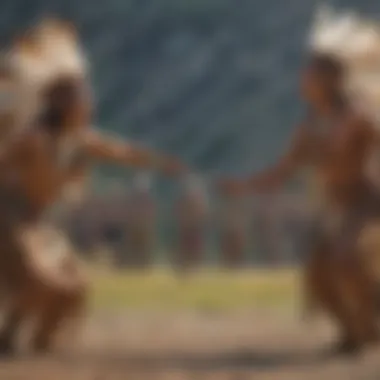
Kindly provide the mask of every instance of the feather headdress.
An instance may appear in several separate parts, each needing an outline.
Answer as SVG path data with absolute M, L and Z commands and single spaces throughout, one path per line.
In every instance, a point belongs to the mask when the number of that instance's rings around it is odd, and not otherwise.
M 368 115 L 379 123 L 380 119 L 380 26 L 376 21 L 366 19 L 353 12 L 345 12 L 339 13 L 328 7 L 324 6 L 317 11 L 311 30 L 309 41 L 310 49 L 315 52 L 322 53 L 327 53 L 335 56 L 341 60 L 347 68 L 348 74 L 346 86 L 348 93 Z
M 1 62 L 0 69 L 1 74 L 0 83 L 0 141 L 2 145 L 6 143 L 4 137 L 27 127 L 39 113 L 42 106 L 41 102 L 40 91 L 62 77 L 76 77 L 83 78 L 87 73 L 86 59 L 80 45 L 76 31 L 72 26 L 59 20 L 51 19 L 46 19 L 15 40 L 9 49 L 0 58 Z
M 85 57 L 79 43 L 75 29 L 70 25 L 59 20 L 51 19 L 46 19 L 30 30 L 22 37 L 18 39 L 10 50 L 9 57 L 16 73 L 22 83 L 28 84 L 40 88 L 62 76 L 86 76 L 87 66 Z
M 82 49 L 75 29 L 72 25 L 56 19 L 46 19 L 27 31 L 21 37 L 16 38 L 6 55 L 6 61 L 12 72 L 13 79 L 16 85 L 19 102 L 17 120 L 14 124 L 18 127 L 29 124 L 41 107 L 40 90 L 63 77 L 73 77 L 84 78 L 87 74 L 87 63 L 86 58 Z

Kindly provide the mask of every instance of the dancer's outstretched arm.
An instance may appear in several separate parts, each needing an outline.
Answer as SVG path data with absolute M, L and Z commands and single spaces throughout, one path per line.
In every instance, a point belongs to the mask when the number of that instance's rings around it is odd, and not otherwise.
M 175 157 L 156 152 L 153 150 L 140 146 L 136 144 L 105 136 L 97 131 L 93 130 L 86 132 L 85 139 L 87 150 L 89 155 L 97 159 L 104 161 L 111 161 L 122 165 L 131 166 L 144 169 L 157 169 L 168 175 L 178 175 L 187 171 L 187 167 L 177 159 Z
M 220 186 L 222 191 L 227 193 L 236 195 L 253 192 L 270 192 L 276 190 L 285 183 L 304 162 L 308 147 L 309 137 L 308 129 L 304 126 L 300 126 L 297 130 L 290 147 L 287 153 L 280 159 L 276 165 L 260 173 L 244 179 L 232 179 L 222 180 Z

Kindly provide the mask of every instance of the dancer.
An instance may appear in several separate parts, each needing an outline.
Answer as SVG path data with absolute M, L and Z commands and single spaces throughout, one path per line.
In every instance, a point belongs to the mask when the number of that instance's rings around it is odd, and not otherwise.
M 2 288 L 7 291 L 7 307 L 4 324 L 0 333 L 0 348 L 3 353 L 12 352 L 18 330 L 23 321 L 33 315 L 37 315 L 37 324 L 31 343 L 34 350 L 43 351 L 49 349 L 62 322 L 83 308 L 87 295 L 87 285 L 70 247 L 63 243 L 66 239 L 58 239 L 61 244 L 49 246 L 48 242 L 50 234 L 44 226 L 45 215 L 60 198 L 65 186 L 74 181 L 82 181 L 89 168 L 89 159 L 112 161 L 127 166 L 158 169 L 169 175 L 179 175 L 186 168 L 174 158 L 116 139 L 112 139 L 90 128 L 92 117 L 92 102 L 86 77 L 87 73 L 74 30 L 59 21 L 48 21 L 35 28 L 13 46 L 10 57 L 15 82 L 24 89 L 28 89 L 31 101 L 22 123 L 15 124 L 12 132 L 2 144 L 0 154 L 0 187 L 1 195 L 0 210 L 1 214 L 0 225 L 0 280 Z
M 292 144 L 288 152 L 272 169 L 244 180 L 227 180 L 222 182 L 221 187 L 229 193 L 240 194 L 247 192 L 266 192 L 275 190 L 285 183 L 300 166 L 309 165 L 313 167 L 320 186 L 320 201 L 319 214 L 312 243 L 313 251 L 306 269 L 307 290 L 312 297 L 322 305 L 338 322 L 342 330 L 342 338 L 338 346 L 339 351 L 348 352 L 356 351 L 378 338 L 375 308 L 375 283 L 364 265 L 358 241 L 365 226 L 380 217 L 380 196 L 375 190 L 366 173 L 367 160 L 373 149 L 379 148 L 379 140 L 378 133 L 364 116 L 357 112 L 347 99 L 344 89 L 345 77 L 345 67 L 340 61 L 331 55 L 323 54 L 314 54 L 303 71 L 301 83 L 303 97 L 309 105 L 309 113 L 297 130 Z

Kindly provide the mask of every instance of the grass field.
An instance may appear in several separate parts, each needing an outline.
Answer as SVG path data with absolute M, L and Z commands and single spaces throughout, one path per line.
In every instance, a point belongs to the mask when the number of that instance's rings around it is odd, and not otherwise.
M 169 270 L 156 270 L 150 273 L 118 273 L 92 268 L 89 273 L 93 284 L 92 302 L 93 310 L 89 313 L 82 340 L 71 346 L 69 352 L 39 357 L 22 356 L 17 360 L 3 361 L 0 367 L 0 379 L 29 380 L 51 379 L 58 380 L 228 380 L 376 380 L 380 379 L 379 347 L 373 347 L 361 358 L 343 358 L 329 353 L 330 346 L 338 339 L 334 327 L 327 319 L 312 325 L 302 323 L 297 315 L 288 312 L 288 307 L 295 311 L 299 299 L 299 274 L 296 270 L 248 271 L 233 273 L 204 271 L 185 278 L 178 278 Z
M 298 298 L 298 289 L 299 275 L 296 270 L 253 270 L 238 272 L 204 271 L 192 274 L 184 278 L 177 276 L 169 270 L 158 270 L 147 273 L 126 272 L 118 273 L 102 270 L 92 270 L 90 276 L 93 281 L 92 304 L 94 308 L 111 309 L 125 308 L 138 309 L 145 309 L 186 310 L 190 309 L 199 310 L 234 310 L 251 308 L 276 307 L 295 303 Z

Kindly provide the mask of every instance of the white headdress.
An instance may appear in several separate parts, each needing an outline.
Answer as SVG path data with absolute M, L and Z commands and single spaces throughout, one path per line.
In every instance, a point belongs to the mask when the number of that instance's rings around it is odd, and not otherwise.
M 23 83 L 40 88 L 61 76 L 82 76 L 86 75 L 87 67 L 85 56 L 79 44 L 78 38 L 74 29 L 70 26 L 58 20 L 48 19 L 43 21 L 34 28 L 23 38 L 16 42 L 14 46 L 10 49 L 9 57 L 16 73 L 16 74 Z
M 363 110 L 372 118 L 380 123 L 380 23 L 366 19 L 353 12 L 344 12 L 338 13 L 331 8 L 324 6 L 317 11 L 311 31 L 309 42 L 311 50 L 316 52 L 332 54 L 341 60 L 346 65 L 348 72 L 347 88 L 349 95 L 353 95 L 353 101 L 358 100 Z
M 3 64 L 10 68 L 11 74 L 12 94 L 6 94 L 7 89 L 1 89 L 3 97 L 14 95 L 13 111 L 15 116 L 13 123 L 8 128 L 11 132 L 14 128 L 21 129 L 30 125 L 30 121 L 34 119 L 41 107 L 40 90 L 54 81 L 62 77 L 76 77 L 83 78 L 87 73 L 87 66 L 85 57 L 78 40 L 77 34 L 72 26 L 58 20 L 46 19 L 28 31 L 20 38 L 16 38 L 14 43 L 4 55 L 0 58 Z M 0 110 L 0 120 L 5 111 L 3 106 Z

